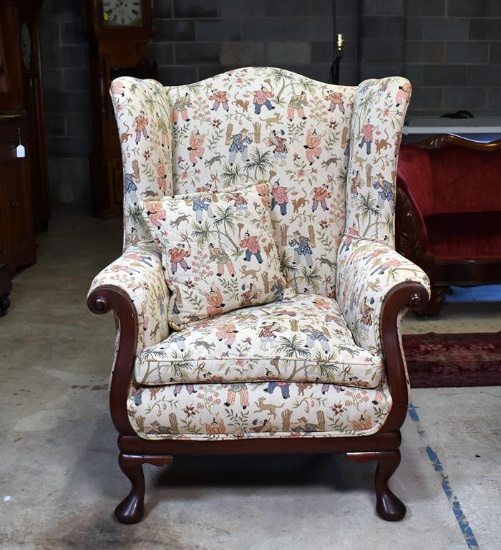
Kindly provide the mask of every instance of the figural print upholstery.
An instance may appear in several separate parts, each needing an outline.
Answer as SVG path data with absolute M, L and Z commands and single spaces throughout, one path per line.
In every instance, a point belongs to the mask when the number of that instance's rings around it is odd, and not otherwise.
M 280 263 L 271 223 L 268 184 L 256 184 L 245 188 L 217 192 L 211 191 L 139 202 L 142 213 L 160 250 L 167 284 L 172 294 L 167 313 L 170 326 L 177 330 L 185 328 L 187 323 L 222 314 L 238 308 L 261 304 L 294 296 L 295 292 L 289 286 L 280 269 Z
M 90 291 L 107 284 L 124 290 L 134 303 L 138 317 L 137 354 L 128 403 L 129 421 L 140 438 L 210 440 L 262 437 L 332 437 L 369 435 L 378 432 L 392 407 L 381 342 L 381 311 L 384 298 L 401 282 L 412 281 L 429 287 L 423 271 L 394 251 L 395 176 L 401 130 L 410 94 L 409 81 L 398 77 L 364 81 L 359 87 L 329 86 L 279 68 L 241 68 L 191 85 L 166 87 L 157 82 L 124 77 L 113 83 L 111 93 L 121 138 L 124 170 L 124 254 L 95 277 Z M 231 190 L 250 185 L 269 186 L 271 219 L 282 272 L 298 295 L 276 302 L 248 307 L 188 323 L 182 330 L 172 331 L 168 321 L 169 292 L 162 269 L 162 253 L 144 218 L 143 202 L 189 193 Z

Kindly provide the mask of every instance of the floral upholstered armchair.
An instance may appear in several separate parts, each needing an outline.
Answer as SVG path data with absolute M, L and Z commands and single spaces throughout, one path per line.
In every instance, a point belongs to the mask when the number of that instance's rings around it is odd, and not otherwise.
M 135 523 L 145 514 L 143 464 L 165 465 L 177 454 L 235 454 L 305 452 L 345 453 L 350 460 L 378 462 L 375 477 L 377 512 L 385 520 L 401 520 L 406 506 L 389 490 L 388 481 L 400 463 L 400 431 L 408 406 L 408 379 L 401 345 L 400 324 L 405 311 L 425 306 L 430 291 L 425 273 L 394 250 L 395 176 L 402 126 L 410 94 L 410 82 L 399 77 L 365 81 L 357 87 L 326 85 L 280 68 L 242 68 L 189 85 L 166 87 L 155 81 L 125 77 L 113 82 L 111 93 L 122 146 L 124 182 L 124 254 L 94 278 L 87 302 L 94 313 L 114 312 L 118 327 L 115 359 L 110 392 L 111 414 L 119 436 L 119 463 L 133 488 L 115 512 L 120 522 Z

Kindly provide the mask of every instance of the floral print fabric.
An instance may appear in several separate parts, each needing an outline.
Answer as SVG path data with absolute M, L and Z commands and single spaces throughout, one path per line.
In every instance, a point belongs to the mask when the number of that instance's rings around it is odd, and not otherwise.
M 169 299 L 169 293 L 163 273 L 160 257 L 157 252 L 150 249 L 142 244 L 140 245 L 128 246 L 120 257 L 102 270 L 93 280 L 89 292 L 102 286 L 109 285 L 120 288 L 129 296 L 136 309 L 138 320 L 138 335 L 137 350 L 142 349 L 166 338 L 169 333 L 169 326 L 167 320 L 167 307 Z
M 165 197 L 159 200 L 143 202 L 143 214 L 160 249 L 167 283 L 172 293 L 167 312 L 170 326 L 177 330 L 186 327 L 187 323 L 221 314 L 234 309 L 265 303 L 294 295 L 281 271 L 278 253 L 271 225 L 268 184 L 258 184 L 248 188 L 216 193 L 209 190 L 181 197 Z
M 258 68 L 237 69 L 194 84 L 168 88 L 166 92 L 173 107 L 172 141 L 173 145 L 173 185 L 176 192 L 193 192 L 209 182 L 215 189 L 230 188 L 250 182 L 266 182 L 270 184 L 272 218 L 285 276 L 297 291 L 335 295 L 336 273 L 336 252 L 344 232 L 346 210 L 344 185 L 349 157 L 349 128 L 356 87 L 333 87 L 281 69 Z
M 386 389 L 365 389 L 339 386 L 333 384 L 281 382 L 246 383 L 228 384 L 224 383 L 172 385 L 155 387 L 142 387 L 129 398 L 128 408 L 131 424 L 140 436 L 147 439 L 166 439 L 217 440 L 262 437 L 322 437 L 361 436 L 376 433 L 381 427 L 391 407 L 391 398 Z
M 235 382 L 273 380 L 332 383 L 344 385 L 375 388 L 380 384 L 383 370 L 383 362 L 381 356 L 357 347 L 334 299 L 304 294 L 285 301 L 236 311 L 211 319 L 191 324 L 183 330 L 172 334 L 162 342 L 146 349 L 138 355 L 135 368 L 135 378 L 139 384 L 152 385 L 215 382 Z
M 191 85 L 166 87 L 154 81 L 123 77 L 113 83 L 111 93 L 122 146 L 124 174 L 124 254 L 95 278 L 92 288 L 114 284 L 128 293 L 136 308 L 138 320 L 137 357 L 128 408 L 131 424 L 142 438 L 219 439 L 249 437 L 309 437 L 362 436 L 379 431 L 392 405 L 385 375 L 381 341 L 381 311 L 386 295 L 402 282 L 413 281 L 428 287 L 427 275 L 394 251 L 395 180 L 401 131 L 411 91 L 408 80 L 398 77 L 368 80 L 355 87 L 326 85 L 279 68 L 240 68 Z M 161 253 L 141 213 L 140 201 L 196 192 L 202 186 L 221 191 L 252 184 L 269 184 L 271 218 L 283 274 L 299 294 L 290 301 L 297 307 L 297 329 L 285 315 L 275 320 L 282 330 L 261 349 L 260 326 L 275 309 L 287 306 L 287 301 L 241 309 L 192 323 L 177 333 L 169 334 L 166 311 L 168 291 L 161 267 Z M 280 347 L 279 338 L 295 338 L 301 349 L 308 341 L 300 328 L 314 312 L 318 323 L 330 333 L 327 356 L 336 350 L 339 369 L 327 369 L 318 380 L 311 380 L 322 367 L 304 360 L 295 376 L 295 364 Z M 326 354 L 319 339 L 307 348 L 316 359 Z M 273 379 L 266 379 L 265 352 L 279 355 L 268 360 Z M 220 325 L 229 318 L 239 323 L 235 333 Z M 330 304 L 325 311 L 315 310 L 314 299 L 325 300 Z M 257 324 L 253 329 L 241 316 L 245 313 L 256 316 Z M 189 366 L 173 362 L 183 356 L 191 360 Z M 198 334 L 202 334 L 208 349 L 202 349 Z M 126 257 L 138 253 L 135 265 Z M 197 358 L 211 359 L 210 368 Z M 174 342 L 181 333 L 187 341 Z M 230 359 L 225 363 L 225 346 Z M 278 372 L 272 362 L 282 366 Z M 175 365 L 183 367 L 174 374 Z
M 342 310 L 342 314 L 357 344 L 366 349 L 376 352 L 381 351 L 380 328 L 381 312 L 384 299 L 390 290 L 400 283 L 407 281 L 421 284 L 430 291 L 429 282 L 423 270 L 399 254 L 389 246 L 375 241 L 345 237 L 339 251 L 339 258 L 338 283 L 339 293 L 337 298 Z

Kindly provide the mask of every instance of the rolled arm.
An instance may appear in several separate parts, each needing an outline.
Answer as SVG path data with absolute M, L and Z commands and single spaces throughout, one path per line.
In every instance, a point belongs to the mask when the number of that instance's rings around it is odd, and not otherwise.
M 403 317 L 408 309 L 417 309 L 423 307 L 428 301 L 428 292 L 422 284 L 406 281 L 392 287 L 385 297 L 382 305 L 380 323 L 380 328 L 382 348 L 382 353 L 385 363 L 387 381 L 393 404 L 384 426 L 385 431 L 396 431 L 400 429 L 406 417 L 408 406 L 410 385 L 405 357 L 401 339 L 401 322 Z
M 422 269 L 398 253 L 391 247 L 376 241 L 355 239 L 345 236 L 339 252 L 337 277 L 338 301 L 348 325 L 358 344 L 365 349 L 383 353 L 382 332 L 383 310 L 387 297 L 398 287 L 408 288 L 408 292 L 399 290 L 399 308 L 419 309 L 426 306 L 430 292 L 429 278 Z M 395 331 L 399 330 L 399 323 L 401 316 L 396 316 Z
M 154 251 L 146 250 L 139 247 L 128 247 L 120 257 L 105 268 L 94 278 L 89 291 L 88 300 L 89 309 L 96 313 L 103 313 L 104 303 L 104 295 L 110 310 L 115 308 L 109 298 L 110 289 L 118 289 L 129 298 L 134 309 L 137 322 L 137 352 L 166 338 L 169 333 L 166 310 L 169 297 L 169 293 L 162 270 L 161 259 Z

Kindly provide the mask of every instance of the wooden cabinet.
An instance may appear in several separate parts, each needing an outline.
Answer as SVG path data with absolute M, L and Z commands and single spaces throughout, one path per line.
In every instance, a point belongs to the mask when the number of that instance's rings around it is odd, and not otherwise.
M 12 286 L 10 272 L 7 265 L 0 263 L 0 317 L 6 314 L 7 310 L 10 305 L 10 299 L 9 297 Z
M 28 135 L 28 126 L 23 114 L 0 115 L 0 316 L 4 314 L 9 304 L 8 295 L 11 286 L 10 281 L 15 273 L 22 267 L 30 265 L 36 262 L 36 246 L 33 219 L 31 188 L 30 159 L 31 148 Z M 25 149 L 25 158 L 17 158 L 17 147 L 21 141 Z
M 25 128 L 25 139 L 30 141 L 30 152 L 27 158 L 30 165 L 30 177 L 33 224 L 37 232 L 47 228 L 50 214 L 50 207 L 48 173 L 48 159 L 44 126 L 44 113 L 39 31 L 39 14 L 43 0 L 0 0 L 0 114 L 21 112 L 26 113 Z
M 36 252 L 32 208 L 30 161 L 31 146 L 27 138 L 28 133 L 26 120 L 23 115 L 0 116 L 0 262 L 7 264 L 13 273 L 21 267 L 36 263 Z M 20 139 L 24 146 L 26 155 L 23 159 L 16 156 L 16 149 Z
M 39 12 L 44 0 L 0 0 L 0 316 L 4 315 L 9 305 L 9 294 L 13 275 L 22 267 L 35 263 L 36 259 L 35 233 L 47 228 L 50 212 L 48 182 L 48 161 L 45 138 L 39 32 Z M 18 158 L 15 153 L 20 138 L 26 149 L 25 158 Z

